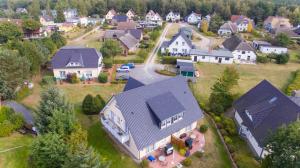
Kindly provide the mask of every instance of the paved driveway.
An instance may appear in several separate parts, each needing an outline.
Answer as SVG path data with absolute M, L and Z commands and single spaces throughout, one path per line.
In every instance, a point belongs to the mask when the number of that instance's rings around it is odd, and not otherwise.
M 25 120 L 27 124 L 34 124 L 33 116 L 32 115 L 32 111 L 27 108 L 21 104 L 18 103 L 14 101 L 5 101 L 4 100 L 3 105 L 13 108 L 16 113 L 21 113 L 24 117 Z

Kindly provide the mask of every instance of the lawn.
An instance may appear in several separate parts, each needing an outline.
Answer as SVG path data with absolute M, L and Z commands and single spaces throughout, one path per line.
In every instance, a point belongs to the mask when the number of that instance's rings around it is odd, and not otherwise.
M 29 148 L 33 139 L 34 138 L 30 135 L 22 135 L 18 133 L 15 133 L 8 137 L 6 137 L 0 138 L 0 167 L 3 168 L 25 168 L 29 167 L 28 164 Z M 11 148 L 16 147 L 19 146 L 23 146 L 6 152 L 1 153 L 2 150 L 5 150 Z
M 66 38 L 71 40 L 79 37 L 87 32 L 88 30 L 84 28 L 75 27 L 72 31 L 67 32 L 64 34 L 64 38 L 65 36 Z
M 207 103 L 209 96 L 211 92 L 211 88 L 215 82 L 220 76 L 225 68 L 225 67 L 230 66 L 234 66 L 238 71 L 240 75 L 239 85 L 234 88 L 234 92 L 240 94 L 240 95 L 246 92 L 257 84 L 264 79 L 266 79 L 274 85 L 280 89 L 282 89 L 285 87 L 292 72 L 300 68 L 300 64 L 295 63 L 291 63 L 284 65 L 279 65 L 270 63 L 268 64 L 246 65 L 240 65 L 236 64 L 230 65 L 216 64 L 202 63 L 198 63 L 196 66 L 201 76 L 198 78 L 196 83 L 191 85 L 197 99 L 201 102 Z
M 178 33 L 180 27 L 181 27 L 180 23 L 170 23 L 168 24 L 172 24 L 167 33 L 166 36 L 167 39 L 171 39 L 176 33 Z
M 206 168 L 215 168 L 219 167 L 226 168 L 231 168 L 231 162 L 221 141 L 216 131 L 216 129 L 211 122 L 206 117 L 199 122 L 199 125 L 204 124 L 210 125 L 208 130 L 205 134 L 205 145 L 204 150 L 205 152 L 203 157 L 202 158 L 198 158 L 195 156 L 191 156 L 192 162 L 191 168 L 197 168 L 201 167 Z
M 129 156 L 119 151 L 118 147 L 113 143 L 111 139 L 105 131 L 104 131 L 99 122 L 91 126 L 88 130 L 88 141 L 89 145 L 93 146 L 100 154 L 105 160 L 109 160 L 111 164 L 111 168 L 137 168 L 138 166 Z
M 101 37 L 103 36 L 104 32 L 103 30 L 98 30 L 94 32 L 91 32 L 89 35 L 85 37 L 81 40 L 70 40 L 68 41 L 68 45 L 77 46 L 83 46 L 87 47 L 96 48 L 98 51 L 101 47 L 102 43 Z

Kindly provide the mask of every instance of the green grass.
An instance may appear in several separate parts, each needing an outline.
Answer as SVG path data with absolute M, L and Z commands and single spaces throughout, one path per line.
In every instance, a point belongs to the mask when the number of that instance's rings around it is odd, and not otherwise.
M 280 89 L 284 89 L 292 72 L 299 69 L 300 65 L 296 63 L 289 63 L 285 65 L 279 65 L 271 63 L 267 64 L 247 65 L 240 65 L 236 64 L 230 65 L 216 64 L 202 63 L 198 63 L 196 66 L 201 76 L 198 78 L 196 83 L 191 85 L 191 87 L 195 94 L 195 96 L 199 101 L 203 103 L 207 103 L 209 96 L 211 92 L 211 88 L 215 82 L 221 75 L 224 70 L 227 66 L 234 66 L 240 74 L 240 78 L 238 82 L 238 86 L 235 86 L 233 90 L 236 93 L 242 95 L 257 84 L 265 78 L 278 88 Z
M 202 158 L 198 158 L 195 156 L 191 156 L 192 162 L 191 168 L 197 168 L 201 167 L 210 168 L 231 168 L 231 162 L 227 154 L 224 146 L 221 141 L 221 140 L 218 135 L 215 127 L 214 127 L 212 122 L 206 117 L 207 118 L 202 119 L 199 125 L 203 124 L 207 124 L 209 127 L 208 131 L 205 134 L 205 143 L 204 150 L 205 152 L 203 157 Z
M 111 168 L 133 168 L 138 167 L 136 163 L 127 155 L 119 151 L 118 147 L 115 146 L 110 138 L 100 125 L 100 123 L 96 123 L 88 129 L 88 141 L 89 145 L 93 146 L 96 151 L 106 160 L 110 161 L 111 165 Z
M 0 151 L 11 148 L 19 146 L 25 146 L 20 148 L 19 148 L 9 151 L 2 153 L 0 153 L 0 167 L 3 168 L 25 168 L 29 167 L 28 164 L 29 149 L 33 139 L 33 137 L 29 135 L 23 135 L 16 133 L 14 133 L 14 134 L 8 137 L 6 137 L 0 138 Z

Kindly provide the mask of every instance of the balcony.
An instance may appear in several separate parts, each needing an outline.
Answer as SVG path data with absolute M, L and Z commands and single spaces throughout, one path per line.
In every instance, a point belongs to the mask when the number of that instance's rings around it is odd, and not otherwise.
M 120 129 L 119 127 L 110 120 L 106 118 L 103 115 L 101 118 L 101 122 L 104 127 L 120 142 L 123 144 L 124 143 L 128 141 L 129 141 L 129 134 Z

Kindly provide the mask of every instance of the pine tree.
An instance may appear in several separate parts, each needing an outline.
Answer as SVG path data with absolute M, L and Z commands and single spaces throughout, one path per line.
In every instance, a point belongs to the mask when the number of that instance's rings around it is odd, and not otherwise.
M 88 94 L 84 99 L 82 105 L 82 111 L 86 114 L 93 114 L 94 112 L 94 99 L 92 95 Z

